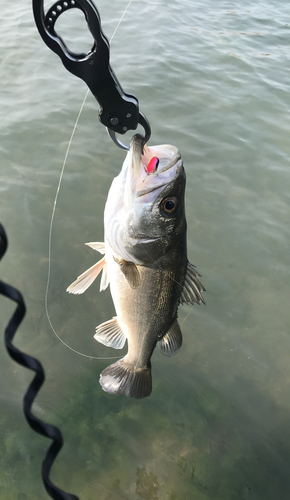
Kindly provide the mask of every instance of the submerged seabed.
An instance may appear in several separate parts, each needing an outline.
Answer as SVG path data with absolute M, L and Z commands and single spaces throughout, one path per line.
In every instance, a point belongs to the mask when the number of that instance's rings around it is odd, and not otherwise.
M 53 203 L 67 144 L 86 90 L 82 82 L 65 71 L 59 59 L 45 47 L 34 26 L 30 4 L 3 2 L 1 14 L 1 145 L 0 218 L 11 240 L 8 252 L 0 266 L 0 277 L 22 290 L 29 311 L 14 343 L 42 361 L 48 378 L 33 408 L 38 416 L 61 427 L 66 443 L 53 469 L 52 479 L 62 488 L 78 495 L 80 499 L 239 500 L 288 500 L 290 483 L 288 468 L 290 457 L 289 422 L 290 359 L 289 330 L 289 109 L 290 83 L 289 38 L 290 8 L 287 2 L 204 2 L 155 0 L 144 2 L 133 0 L 112 42 L 112 65 L 125 91 L 138 95 L 141 110 L 149 117 L 153 131 L 151 144 L 172 143 L 180 148 L 187 173 L 188 256 L 203 276 L 207 306 L 180 309 L 184 346 L 174 358 L 166 359 L 157 351 L 153 357 L 153 394 L 147 399 L 140 401 L 106 395 L 98 385 L 99 374 L 112 360 L 89 360 L 69 351 L 55 337 L 48 324 L 44 307 L 48 262 L 48 232 Z M 73 348 L 91 356 L 108 357 L 120 354 L 94 342 L 94 326 L 112 317 L 114 311 L 109 292 L 98 293 L 98 282 L 81 297 L 68 296 L 64 289 L 99 257 L 83 243 L 103 239 L 103 209 L 111 180 L 119 171 L 125 154 L 113 145 L 97 118 L 97 102 L 89 96 L 72 144 L 58 200 L 52 234 L 51 279 L 48 298 L 49 314 L 59 336 Z M 5 500 L 48 499 L 40 480 L 40 464 L 49 442 L 29 430 L 22 414 L 22 398 L 32 375 L 11 361 L 3 347 L 1 354 L 0 498 Z M 97 3 L 108 38 L 112 34 L 128 2 L 102 0 Z M 89 41 L 79 19 L 72 16 L 59 25 L 66 41 L 86 51 Z M 2 332 L 14 307 L 7 300 L 0 298 L 0 326 Z

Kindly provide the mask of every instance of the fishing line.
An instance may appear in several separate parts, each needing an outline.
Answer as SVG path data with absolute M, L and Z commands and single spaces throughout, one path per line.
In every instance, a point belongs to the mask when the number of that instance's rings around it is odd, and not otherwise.
M 48 293 L 50 281 L 51 273 L 51 257 L 52 235 L 52 230 L 57 202 L 66 164 L 67 164 L 67 160 L 71 146 L 79 121 L 81 115 L 89 92 L 88 88 L 82 103 L 77 117 L 69 140 L 64 159 L 61 171 L 58 185 L 54 201 L 49 231 L 48 252 L 48 272 L 46 289 L 45 296 L 45 305 L 46 315 L 50 326 L 53 332 L 59 341 L 66 347 L 77 354 L 87 358 L 100 360 L 117 359 L 121 358 L 123 356 L 107 357 L 98 357 L 85 354 L 80 352 L 73 348 L 63 341 L 57 333 L 52 323 L 51 319 L 49 315 L 48 306 Z M 110 39 L 110 43 L 111 43 L 121 23 L 133 0 L 129 0 L 129 1 Z

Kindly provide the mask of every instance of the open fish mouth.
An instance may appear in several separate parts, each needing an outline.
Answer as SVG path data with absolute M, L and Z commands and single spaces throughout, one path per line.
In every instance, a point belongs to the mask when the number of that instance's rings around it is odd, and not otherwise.
M 163 146 L 164 150 L 161 150 L 160 146 L 155 146 L 149 147 L 145 145 L 141 159 L 142 165 L 147 175 L 154 176 L 158 175 L 172 168 L 181 158 L 180 152 L 173 146 L 165 145 Z M 170 160 L 170 153 L 173 153 Z M 164 156 L 166 152 L 169 156 Z M 158 155 L 164 155 L 162 156 L 156 156 Z
M 144 139 L 141 135 L 137 134 L 133 136 L 130 147 L 131 162 L 130 162 L 132 169 L 129 169 L 129 175 L 133 176 L 131 185 L 134 189 L 137 198 L 153 192 L 157 190 L 161 190 L 170 182 L 177 177 L 182 167 L 182 162 L 180 152 L 175 146 L 167 145 L 153 146 L 149 147 L 143 144 Z

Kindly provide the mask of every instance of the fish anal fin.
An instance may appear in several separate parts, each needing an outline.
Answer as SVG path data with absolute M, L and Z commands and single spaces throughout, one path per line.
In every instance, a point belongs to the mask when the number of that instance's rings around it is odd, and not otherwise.
M 119 263 L 120 268 L 132 289 L 136 289 L 140 284 L 140 275 L 137 266 L 132 262 L 127 261 L 123 259 L 118 259 L 114 257 L 115 262 Z
M 158 346 L 160 350 L 165 356 L 172 357 L 178 352 L 181 347 L 182 343 L 182 334 L 177 320 L 175 320 L 170 328 L 166 334 L 162 338 L 158 343 Z
M 120 326 L 116 317 L 115 317 L 110 320 L 101 324 L 96 328 L 96 332 L 94 338 L 99 342 L 109 347 L 112 347 L 116 349 L 121 349 L 125 346 L 126 338 Z
M 105 257 L 103 258 L 83 273 L 68 287 L 66 291 L 73 294 L 81 294 L 91 285 L 98 275 L 102 270 L 106 264 Z
M 141 399 L 149 396 L 152 390 L 151 363 L 146 367 L 137 369 L 135 366 L 127 362 L 125 357 L 103 370 L 100 376 L 100 384 L 103 390 L 111 394 L 122 395 L 133 397 L 137 399 Z
M 181 304 L 185 303 L 194 305 L 195 303 L 199 304 L 201 303 L 205 303 L 202 293 L 205 289 L 198 277 L 202 276 L 196 271 L 195 266 L 188 262 L 185 277 L 184 284 L 180 299 Z

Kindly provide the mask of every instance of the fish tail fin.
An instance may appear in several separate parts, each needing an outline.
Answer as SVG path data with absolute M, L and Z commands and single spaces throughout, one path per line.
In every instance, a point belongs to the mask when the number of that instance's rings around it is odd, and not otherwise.
M 137 370 L 132 363 L 127 362 L 126 357 L 104 369 L 100 376 L 100 385 L 102 386 L 103 390 L 111 394 L 122 395 L 133 397 L 137 399 L 145 398 L 151 394 L 152 389 L 151 366 L 150 361 L 148 366 Z

